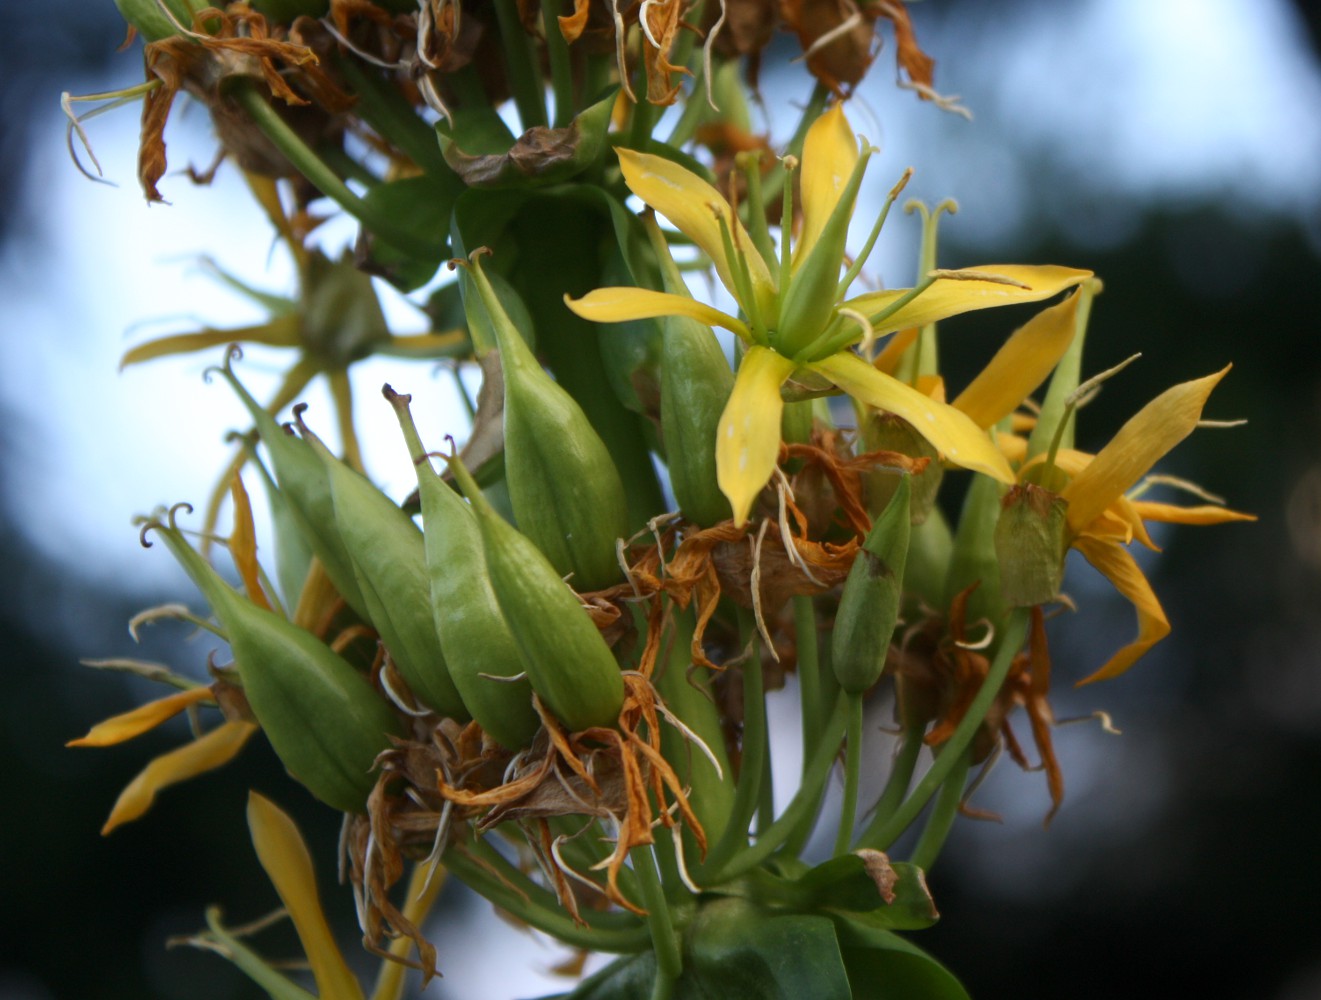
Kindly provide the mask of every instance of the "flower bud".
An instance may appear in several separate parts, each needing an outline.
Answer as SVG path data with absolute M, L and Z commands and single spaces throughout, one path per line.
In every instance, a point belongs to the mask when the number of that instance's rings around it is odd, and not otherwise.
M 254 421 L 260 439 L 265 443 L 280 490 L 288 502 L 291 518 L 322 565 L 331 582 L 348 605 L 362 618 L 369 618 L 367 606 L 357 582 L 356 574 L 339 532 L 334 510 L 333 499 L 325 468 L 307 442 L 286 431 L 251 395 L 237 379 L 230 367 L 231 354 L 223 367 L 216 370 L 229 382 Z
M 298 417 L 299 429 L 322 463 L 331 488 L 337 527 L 354 570 L 371 625 L 377 630 L 394 663 L 414 694 L 426 705 L 445 717 L 466 721 L 470 716 L 450 675 L 434 625 L 429 598 L 429 577 L 422 533 L 406 513 L 362 475 L 338 460 Z
M 845 583 L 836 617 L 832 648 L 832 666 L 842 689 L 851 694 L 863 693 L 880 678 L 898 616 L 910 533 L 910 476 L 902 475 L 889 505 L 875 522 L 856 558 Z
M 615 724 L 623 704 L 624 690 L 621 674 L 610 648 L 559 574 L 533 542 L 498 516 L 460 461 L 451 457 L 450 468 L 477 516 L 491 586 L 516 643 L 531 687 L 555 716 L 572 731 Z
M 500 609 L 488 575 L 480 528 L 471 507 L 433 471 L 409 411 L 410 396 L 396 394 L 388 385 L 383 392 L 394 407 L 416 468 L 422 511 L 433 620 L 452 678 L 472 716 L 485 732 L 507 749 L 517 750 L 527 746 L 541 724 L 530 699 L 532 691 L 526 678 L 514 679 L 524 671 L 518 647 Z
M 1067 503 L 1055 493 L 1029 483 L 1012 487 L 1004 497 L 994 536 L 995 548 L 1000 567 L 1001 597 L 1009 607 L 1022 607 L 1036 605 L 1051 601 L 1058 595 L 1062 581 L 1066 548 L 1066 521 Z
M 212 567 L 190 546 L 171 518 L 168 524 L 150 520 L 143 530 L 155 529 L 209 602 L 226 633 L 248 703 L 274 749 L 291 774 L 321 800 L 345 812 L 362 812 L 374 782 L 371 772 L 376 755 L 390 746 L 390 735 L 404 735 L 397 716 L 363 676 L 312 634 L 247 600 L 227 586 Z
M 604 444 L 575 400 L 547 374 L 509 319 L 476 258 L 469 268 L 498 341 L 505 387 L 504 426 L 506 477 L 517 523 L 524 534 L 533 541 L 560 575 L 572 574 L 575 589 L 586 591 L 603 588 L 617 581 L 620 573 L 616 555 L 616 540 L 628 534 L 627 506 L 622 481 Z

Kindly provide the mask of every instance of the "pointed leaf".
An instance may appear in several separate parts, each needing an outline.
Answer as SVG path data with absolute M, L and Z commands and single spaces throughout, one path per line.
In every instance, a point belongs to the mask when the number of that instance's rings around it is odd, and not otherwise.
M 899 381 L 877 370 L 858 356 L 845 351 L 805 367 L 823 374 L 849 395 L 877 409 L 892 413 L 909 422 L 920 435 L 930 442 L 953 464 L 986 474 L 1008 484 L 1014 480 L 1012 471 L 987 434 L 962 413 L 950 406 L 937 402 Z
M 592 290 L 579 299 L 564 298 L 569 309 L 582 318 L 598 322 L 617 322 L 669 316 L 686 316 L 708 326 L 719 326 L 734 332 L 746 342 L 752 337 L 745 323 L 715 308 L 685 296 L 639 288 L 608 287 Z
M 876 336 L 908 327 L 919 327 L 959 314 L 980 309 L 1037 301 L 1050 297 L 1091 277 L 1092 272 L 1057 266 L 986 265 L 962 270 L 966 273 L 994 275 L 1018 283 L 1012 284 L 990 281 L 941 278 L 905 306 L 878 322 L 880 314 L 910 290 L 896 289 L 864 294 L 842 304 L 873 319 Z
M 846 186 L 858 157 L 858 142 L 843 112 L 842 105 L 837 103 L 810 126 L 804 141 L 800 180 L 803 218 L 802 232 L 794 249 L 794 264 L 795 270 L 811 251 L 834 210 Z
M 953 406 L 966 414 L 980 427 L 987 429 L 1014 411 L 1048 376 L 1073 339 L 1079 296 L 1076 292 L 1063 302 L 1040 312 L 1011 336 L 983 370 L 953 402 Z
M 248 722 L 232 721 L 224 723 L 201 737 L 156 758 L 147 765 L 120 794 L 101 832 L 103 837 L 120 825 L 137 819 L 149 810 L 157 793 L 170 785 L 184 781 L 222 766 L 235 756 L 258 727 Z
M 1170 632 L 1169 622 L 1152 588 L 1131 554 L 1117 542 L 1108 542 L 1083 536 L 1075 540 L 1074 547 L 1115 586 L 1119 593 L 1134 605 L 1138 619 L 1138 637 L 1120 650 L 1101 668 L 1078 683 L 1083 684 L 1115 677 L 1125 672 L 1138 659 Z
M 362 990 L 345 962 L 322 912 L 312 862 L 305 844 L 291 818 L 269 800 L 250 791 L 247 810 L 249 828 L 258 858 L 289 913 L 309 961 L 322 1000 L 362 1000 Z
M 717 476 L 720 489 L 730 500 L 736 526 L 745 523 L 755 498 L 771 477 L 777 461 L 780 443 L 780 428 L 783 405 L 779 389 L 797 367 L 795 362 L 765 347 L 754 346 L 748 349 L 739 367 L 729 400 L 722 414 L 717 431 L 716 454 Z
M 139 706 L 127 712 L 114 716 L 94 725 L 85 736 L 67 742 L 66 747 L 81 746 L 103 747 L 124 742 L 152 729 L 183 711 L 191 705 L 214 700 L 210 688 L 205 686 L 198 686 Z
M 729 227 L 736 251 L 745 250 L 742 256 L 751 275 L 753 290 L 764 315 L 773 315 L 770 307 L 774 292 L 774 284 L 765 262 L 755 250 L 752 239 L 724 198 L 715 188 L 689 171 L 661 157 L 621 148 L 617 151 L 625 180 L 631 190 L 685 234 L 712 260 L 723 284 L 734 296 L 739 296 L 730 263 L 726 256 L 718 218 L 722 218 Z
M 1211 391 L 1232 367 L 1227 366 L 1218 373 L 1174 386 L 1149 403 L 1124 425 L 1116 435 L 1064 489 L 1061 494 L 1069 504 L 1068 520 L 1071 530 L 1078 532 L 1146 474 L 1158 460 L 1192 432 L 1201 416 L 1204 405 Z

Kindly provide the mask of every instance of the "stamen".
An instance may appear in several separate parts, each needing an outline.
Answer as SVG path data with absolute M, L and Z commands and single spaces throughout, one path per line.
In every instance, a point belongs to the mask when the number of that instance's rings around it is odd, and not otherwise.
M 1197 421 L 1195 426 L 1198 428 L 1206 428 L 1217 429 L 1239 427 L 1247 424 L 1248 420 L 1244 418 L 1233 420 L 1222 420 L 1202 419 Z
M 958 640 L 953 643 L 957 648 L 973 651 L 977 651 L 988 648 L 993 643 L 996 632 L 994 624 L 988 619 L 983 618 L 973 623 L 971 627 L 984 626 L 986 630 L 985 636 L 978 640 Z
M 479 672 L 477 676 L 489 680 L 500 683 L 517 683 L 525 679 L 527 675 L 525 671 L 512 675 L 497 675 L 484 672 Z
M 1066 408 L 1076 407 L 1084 397 L 1088 397 L 1105 382 L 1120 372 L 1141 357 L 1141 351 L 1130 356 L 1118 364 L 1082 382 L 1066 399 L 1065 404 Z
M 617 562 L 631 587 L 635 598 L 641 599 L 643 594 L 629 565 L 626 556 L 627 543 L 622 537 L 615 540 L 615 549 Z
M 626 26 L 619 9 L 619 0 L 611 0 L 611 11 L 614 24 L 615 34 L 617 70 L 620 82 L 625 94 L 633 104 L 637 104 L 637 98 L 631 87 L 628 77 L 626 58 Z
M 1112 716 L 1107 712 L 1100 709 L 1086 715 L 1057 720 L 1055 723 L 1056 727 L 1089 722 L 1094 720 L 1099 722 L 1103 732 L 1112 735 L 1123 735 L 1122 731 L 1114 726 Z
M 396 674 L 393 663 L 387 652 L 385 665 L 379 674 L 381 685 L 387 697 L 397 709 L 409 716 L 415 718 L 421 718 L 432 714 L 430 710 L 411 707 L 402 692 L 396 689 L 391 677 Z
M 1135 499 L 1146 493 L 1152 485 L 1165 485 L 1189 493 L 1212 504 L 1223 505 L 1227 502 L 1225 498 L 1206 490 L 1197 484 L 1183 478 L 1164 474 L 1153 474 L 1145 477 L 1139 487 L 1128 494 L 1128 499 Z
M 712 54 L 713 46 L 726 21 L 726 0 L 719 0 L 720 12 L 716 21 L 711 27 L 703 44 L 703 69 L 707 101 L 712 110 L 719 111 L 713 96 L 713 67 Z
M 957 103 L 961 98 L 959 94 L 941 95 L 928 85 L 917 82 L 900 79 L 896 81 L 899 88 L 912 90 L 933 103 L 941 110 L 958 115 L 971 122 L 973 118 L 972 112 L 966 107 Z
M 861 251 L 848 269 L 837 287 L 836 302 L 841 301 L 852 283 L 860 273 L 873 249 L 894 202 L 913 176 L 914 171 L 913 167 L 908 167 L 889 193 L 881 211 Z
M 862 23 L 861 11 L 855 10 L 853 14 L 839 25 L 819 37 L 799 56 L 792 59 L 791 63 L 803 62 L 828 46 L 838 39 L 846 35 L 856 27 Z
M 787 477 L 781 468 L 777 467 L 773 470 L 777 478 L 778 516 L 778 524 L 782 541 L 791 564 L 795 566 L 814 584 L 824 590 L 825 586 L 812 572 L 796 546 L 791 531 L 788 518 L 787 499 L 794 494 Z
M 695 895 L 700 895 L 702 890 L 691 877 L 686 864 L 682 834 L 681 828 L 677 824 L 670 827 L 674 848 L 675 858 L 680 879 L 686 888 Z

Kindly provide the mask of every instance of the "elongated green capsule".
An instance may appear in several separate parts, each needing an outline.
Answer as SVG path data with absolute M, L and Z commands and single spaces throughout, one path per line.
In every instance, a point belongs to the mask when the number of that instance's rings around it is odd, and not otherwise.
M 142 530 L 155 529 L 204 595 L 225 630 L 249 706 L 286 768 L 318 798 L 342 811 L 362 813 L 375 780 L 371 773 L 375 757 L 390 746 L 390 735 L 405 735 L 398 717 L 364 677 L 317 638 L 274 613 L 256 606 L 226 585 L 212 567 L 191 547 L 173 521 L 173 512 L 167 523 L 151 520 Z
M 452 679 L 470 713 L 486 733 L 505 747 L 515 751 L 528 745 L 541 724 L 531 700 L 532 691 L 527 679 L 518 677 L 524 670 L 518 647 L 500 609 L 488 575 L 480 528 L 471 507 L 434 472 L 409 411 L 410 396 L 395 393 L 387 384 L 383 393 L 394 408 L 416 469 L 423 517 L 426 559 L 430 577 L 430 600 L 434 624 Z
M 415 695 L 426 705 L 445 717 L 466 721 L 470 715 L 446 665 L 430 608 L 429 581 L 423 535 L 409 516 L 366 478 L 337 459 L 302 421 L 300 408 L 295 410 L 299 430 L 325 468 L 332 494 L 337 528 L 353 566 L 371 625 L 377 630 L 393 662 Z
M 475 255 L 469 269 L 499 344 L 505 389 L 504 426 L 506 476 L 515 516 L 522 532 L 536 544 L 561 576 L 571 573 L 574 587 L 583 592 L 607 587 L 620 579 L 615 540 L 628 534 L 627 506 L 622 482 L 607 449 L 574 399 L 545 372 L 509 319 Z
M 734 375 L 713 330 L 689 317 L 673 316 L 665 319 L 660 346 L 661 426 L 667 466 L 674 495 L 684 516 L 705 528 L 733 517 L 729 502 L 718 486 L 715 453 L 718 424 L 734 385 Z M 691 295 L 654 220 L 647 220 L 646 227 L 666 293 L 687 296 Z
M 533 690 L 551 711 L 572 732 L 596 726 L 614 726 L 623 703 L 623 681 L 610 648 L 560 576 L 534 543 L 496 514 L 460 461 L 456 457 L 449 459 L 450 468 L 477 516 L 491 585 L 518 648 L 523 667 Z
M 836 619 L 832 647 L 832 667 L 841 687 L 850 694 L 863 693 L 880 679 L 898 616 L 910 534 L 910 477 L 903 474 L 890 502 L 874 523 L 851 569 L 844 586 Z
M 978 585 L 968 599 L 965 615 L 968 624 L 984 619 L 998 624 L 1004 610 L 1001 594 L 1000 572 L 995 543 L 995 528 L 999 517 L 1003 486 L 989 476 L 975 474 L 967 492 L 954 538 L 946 577 L 944 607 L 949 607 L 956 597 L 970 586 Z
M 361 619 L 369 617 L 368 608 L 357 582 L 356 574 L 339 532 L 335 515 L 333 499 L 325 468 L 308 443 L 285 431 L 240 383 L 229 366 L 235 354 L 231 353 L 218 371 L 230 384 L 253 419 L 259 436 L 266 445 L 280 490 L 287 499 L 292 518 L 338 592 Z

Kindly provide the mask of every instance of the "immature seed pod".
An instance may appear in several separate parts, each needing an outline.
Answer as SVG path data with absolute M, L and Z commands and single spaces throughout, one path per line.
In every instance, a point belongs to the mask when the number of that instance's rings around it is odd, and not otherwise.
M 179 29 L 171 20 L 171 15 L 184 29 L 191 29 L 193 21 L 193 12 L 213 5 L 203 0 L 164 0 L 163 7 L 168 10 L 169 16 L 164 12 L 160 0 L 115 0 L 118 10 L 128 24 L 137 29 L 148 43 L 179 34 Z
M 526 678 L 517 678 L 524 671 L 518 647 L 502 613 L 489 579 L 479 523 L 470 506 L 433 471 L 408 407 L 411 397 L 395 393 L 387 384 L 383 393 L 394 408 L 416 469 L 423 519 L 426 559 L 430 577 L 430 596 L 433 619 L 452 679 L 472 716 L 486 733 L 507 749 L 517 750 L 529 745 L 541 723 L 531 701 L 532 690 Z
M 852 567 L 845 583 L 836 618 L 832 647 L 832 665 L 836 678 L 847 693 L 856 694 L 866 691 L 880 678 L 898 616 L 910 533 L 910 476 L 902 475 L 890 503 L 875 521 Z
M 226 585 L 212 567 L 187 542 L 171 516 L 168 523 L 149 521 L 143 531 L 155 530 L 200 589 L 225 630 L 248 703 L 274 749 L 291 774 L 324 802 L 346 812 L 362 813 L 375 780 L 371 772 L 376 755 L 390 746 L 390 736 L 403 736 L 400 720 L 364 677 L 317 638 L 274 613 L 256 606 Z
M 518 648 L 522 665 L 534 692 L 563 724 L 574 732 L 596 726 L 614 726 L 622 707 L 624 692 L 620 670 L 609 647 L 556 570 L 530 539 L 501 519 L 491 507 L 461 462 L 456 457 L 449 459 L 450 468 L 477 516 L 490 582 Z
M 380 635 L 390 657 L 414 694 L 427 706 L 446 717 L 464 721 L 471 717 L 449 672 L 435 627 L 429 600 L 429 580 L 423 535 L 408 515 L 366 478 L 337 459 L 303 422 L 299 408 L 295 410 L 299 430 L 325 468 L 332 494 L 337 527 L 353 567 L 366 606 L 368 620 Z
M 285 431 L 248 392 L 232 372 L 230 363 L 235 355 L 231 352 L 222 368 L 216 369 L 230 384 L 253 419 L 259 436 L 266 445 L 277 482 L 288 503 L 292 518 L 307 543 L 322 564 L 328 577 L 342 597 L 361 618 L 369 618 L 367 606 L 357 582 L 357 578 L 336 522 L 333 499 L 325 468 L 308 443 Z
M 715 455 L 718 424 L 733 388 L 734 376 L 723 350 L 711 329 L 688 316 L 666 317 L 660 342 L 661 428 L 671 486 L 683 515 L 700 526 L 708 527 L 732 517 L 730 503 L 718 486 Z M 652 221 L 648 226 L 666 292 L 685 296 L 690 294 L 659 230 Z
M 1055 493 L 1030 483 L 1025 483 L 1011 488 L 1002 500 L 1002 508 L 995 528 L 994 543 L 1000 567 L 1001 597 L 1009 607 L 1025 607 L 1049 602 L 1057 598 L 1062 582 L 1066 549 L 1066 521 L 1067 503 Z
M 499 345 L 505 389 L 504 428 L 506 478 L 517 522 L 522 532 L 536 544 L 560 575 L 572 574 L 573 586 L 582 592 L 603 588 L 617 582 L 620 575 L 616 554 L 616 540 L 628 534 L 627 505 L 622 481 L 604 444 L 575 400 L 547 374 L 506 315 L 475 254 L 469 268 Z

